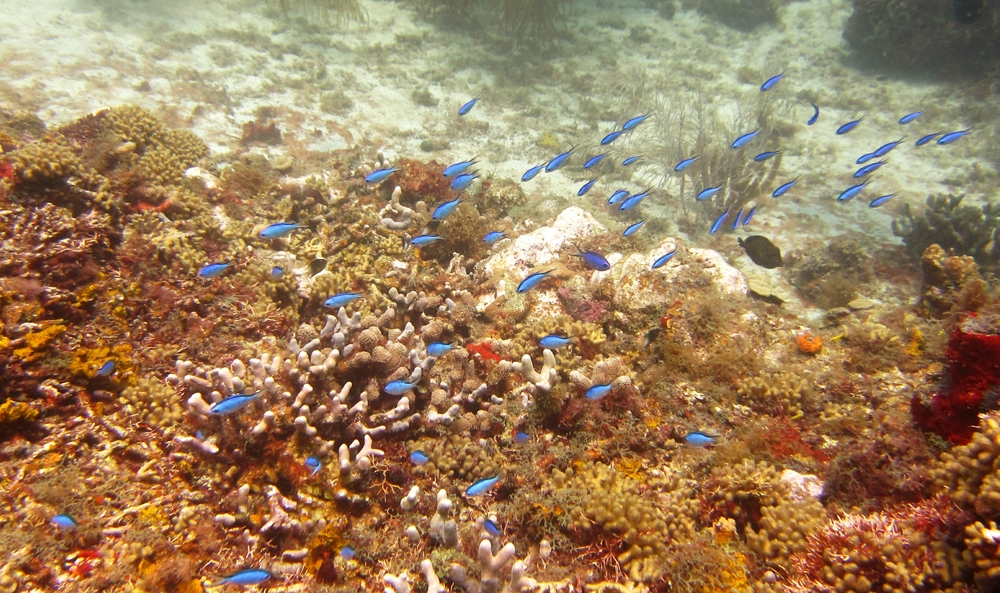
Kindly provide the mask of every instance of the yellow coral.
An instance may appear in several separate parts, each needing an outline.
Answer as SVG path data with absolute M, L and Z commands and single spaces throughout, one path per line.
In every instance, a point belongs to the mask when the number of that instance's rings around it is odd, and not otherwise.
M 58 324 L 52 324 L 38 331 L 27 334 L 24 339 L 26 346 L 14 350 L 14 355 L 19 358 L 25 361 L 30 361 L 35 360 L 41 356 L 40 351 L 45 349 L 51 342 L 66 331 L 67 326 Z
M 38 416 L 39 411 L 26 403 L 12 400 L 8 400 L 0 405 L 0 424 L 20 422 L 31 422 Z

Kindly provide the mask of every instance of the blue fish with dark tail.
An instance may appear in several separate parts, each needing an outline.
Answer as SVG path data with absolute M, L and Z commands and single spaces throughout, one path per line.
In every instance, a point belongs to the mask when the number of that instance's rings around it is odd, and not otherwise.
M 777 198 L 785 194 L 798 182 L 799 178 L 796 179 L 781 185 L 772 192 L 772 197 Z
M 718 185 L 720 186 L 711 187 L 703 189 L 696 197 L 697 200 L 704 200 L 709 198 L 713 196 L 721 190 L 722 185 Z
M 586 399 L 597 400 L 606 396 L 612 389 L 612 384 L 596 384 L 589 388 L 585 393 Z
M 717 437 L 708 435 L 699 431 L 694 431 L 689 433 L 685 436 L 685 440 L 689 445 L 701 447 L 707 447 L 715 444 Z
M 850 187 L 845 190 L 838 196 L 837 201 L 842 202 L 849 201 L 858 195 L 872 180 L 868 180 L 864 182 Z
M 710 230 L 710 234 L 715 234 L 727 218 L 729 214 L 729 209 L 717 218 L 715 222 L 711 225 Z
M 564 165 L 567 160 L 575 148 L 571 148 L 571 149 L 554 157 L 545 165 L 544 169 L 546 173 L 550 173 L 556 170 L 563 165 Z
M 607 204 L 610 205 L 614 205 L 628 197 L 629 193 L 628 191 L 623 189 L 619 189 L 614 192 L 609 198 Z
M 435 220 L 442 220 L 451 214 L 461 202 L 461 198 L 458 198 L 444 203 L 437 207 L 431 217 Z
M 61 529 L 68 530 L 76 529 L 78 527 L 78 523 L 70 514 L 65 513 L 54 516 L 50 521 L 51 524 Z
M 414 465 L 421 466 L 426 464 L 431 460 L 423 451 L 418 450 L 410 453 L 410 460 Z
M 935 142 L 939 145 L 947 145 L 952 143 L 956 141 L 965 136 L 971 132 L 971 128 L 965 130 L 953 132 L 945 134 Z
M 403 395 L 414 389 L 416 385 L 415 383 L 402 380 L 397 380 L 386 384 L 383 388 L 385 392 L 391 395 L 398 396 Z
M 478 174 L 474 173 L 464 173 L 456 176 L 451 182 L 450 187 L 454 190 L 459 191 L 463 191 L 468 188 L 475 179 L 478 178 Z
M 262 584 L 274 577 L 271 573 L 263 569 L 252 568 L 250 569 L 245 569 L 223 578 L 209 586 L 216 587 L 226 585 L 249 586 Z
M 362 293 L 358 292 L 347 292 L 333 295 L 324 301 L 323 306 L 327 308 L 336 309 L 347 306 L 354 301 L 362 297 Z
M 905 136 L 896 141 L 890 142 L 883 145 L 874 151 L 872 154 L 874 158 L 881 158 L 900 145 L 905 141 L 906 137 Z
M 747 226 L 751 221 L 757 209 L 758 205 L 754 204 L 745 216 L 742 222 L 742 226 Z
M 589 181 L 582 186 L 578 191 L 578 196 L 582 196 L 586 194 L 594 185 L 599 179 L 594 179 Z
M 427 354 L 431 356 L 438 357 L 444 356 L 448 352 L 454 348 L 453 344 L 438 342 L 433 342 L 426 347 Z
M 739 149 L 743 147 L 754 139 L 760 132 L 760 127 L 758 129 L 740 136 L 731 144 L 731 149 Z
M 899 192 L 881 196 L 872 200 L 869 205 L 870 208 L 876 208 L 882 205 L 898 194 Z
M 607 145 L 615 141 L 619 137 L 627 132 L 626 130 L 619 130 L 610 133 L 603 138 L 600 143 L 603 146 Z
M 739 227 L 742 220 L 743 212 L 742 206 L 737 213 L 734 219 L 732 226 L 732 230 L 737 230 Z
M 484 242 L 487 244 L 492 244 L 498 242 L 506 236 L 503 231 L 491 231 L 484 236 Z
M 814 110 L 814 112 L 807 122 L 807 126 L 811 126 L 817 122 L 820 112 L 819 107 L 814 104 L 810 103 L 810 104 Z
M 771 89 L 786 75 L 783 71 L 782 73 L 771 77 L 762 84 L 760 88 L 760 92 L 765 92 Z
M 899 124 L 904 125 L 910 123 L 915 120 L 922 115 L 925 111 L 918 111 L 905 115 L 899 119 Z
M 304 462 L 305 467 L 310 470 L 310 477 L 314 476 L 322 469 L 322 464 L 318 458 L 314 456 L 309 456 Z
M 545 279 L 549 277 L 550 273 L 554 270 L 547 270 L 549 271 L 534 273 L 528 276 L 519 284 L 516 290 L 517 293 L 523 293 L 532 289 Z
M 631 156 L 633 157 L 628 157 L 622 161 L 622 165 L 624 166 L 628 166 L 633 164 L 638 161 L 641 157 L 639 156 Z
M 366 183 L 373 184 L 382 182 L 399 170 L 397 167 L 390 167 L 376 170 L 368 174 L 365 178 Z
M 853 178 L 861 178 L 866 176 L 874 172 L 879 168 L 886 164 L 887 164 L 888 160 L 881 160 L 864 166 L 860 168 L 854 173 Z
M 238 394 L 230 396 L 212 404 L 209 408 L 208 415 L 219 416 L 229 415 L 239 411 L 246 407 L 261 395 L 262 391 L 258 391 L 252 394 Z
M 470 112 L 474 106 L 475 106 L 479 99 L 479 97 L 476 97 L 461 106 L 458 111 L 458 116 L 463 116 Z
M 543 348 L 552 349 L 557 349 L 568 345 L 572 343 L 572 338 L 551 334 L 540 339 L 539 343 Z
M 916 147 L 922 146 L 930 142 L 935 138 L 941 135 L 941 132 L 936 132 L 922 137 L 915 142 Z
M 757 155 L 752 159 L 756 162 L 762 162 L 767 160 L 781 153 L 783 151 L 766 151 Z
M 529 181 L 538 175 L 544 168 L 546 164 L 541 164 L 543 165 L 538 165 L 531 168 L 524 173 L 521 178 L 522 182 L 526 182 Z
M 840 126 L 836 131 L 836 135 L 842 135 L 846 134 L 854 129 L 866 116 L 862 116 L 862 117 L 856 120 L 851 121 Z
M 611 265 L 603 255 L 593 251 L 582 251 L 577 246 L 578 253 L 572 256 L 582 258 L 589 268 L 599 271 L 605 271 L 610 269 Z
M 645 221 L 640 221 L 635 223 L 634 223 L 626 228 L 623 232 L 623 237 L 629 237 L 636 233 L 645 223 Z
M 441 240 L 441 237 L 436 235 L 419 235 L 411 239 L 411 244 L 417 247 L 422 247 L 428 245 L 437 241 Z
M 690 166 L 697 161 L 700 155 L 688 158 L 681 161 L 674 167 L 674 172 L 680 172 L 684 170 Z
M 608 156 L 608 153 L 604 153 L 592 157 L 586 161 L 586 162 L 583 166 L 584 169 L 589 169 L 597 164 L 606 157 Z
M 227 262 L 223 263 L 215 263 L 209 264 L 201 268 L 198 272 L 199 276 L 210 279 L 216 278 L 222 275 L 226 270 L 233 265 L 230 263 Z
M 658 258 L 654 262 L 651 267 L 651 269 L 657 269 L 663 266 L 671 260 L 676 254 L 676 247 L 674 249 Z
M 501 531 L 494 521 L 487 519 L 483 521 L 483 528 L 490 536 L 495 537 L 499 536 L 501 533 Z
M 456 163 L 449 166 L 444 169 L 443 174 L 444 177 L 450 177 L 464 172 L 478 161 L 474 158 L 469 160 Z
M 492 478 L 481 479 L 469 486 L 465 492 L 465 495 L 471 497 L 482 496 L 488 492 L 499 482 L 500 476 L 498 475 Z
M 641 193 L 633 195 L 624 200 L 619 207 L 619 210 L 622 211 L 628 210 L 636 206 L 650 194 L 651 188 Z
M 106 377 L 111 375 L 114 371 L 116 367 L 116 364 L 114 360 L 108 360 L 98 369 L 94 375 L 94 377 Z
M 630 131 L 649 118 L 650 114 L 647 114 L 635 117 L 634 117 L 625 122 L 622 126 L 622 131 Z
M 864 164 L 877 156 L 873 153 L 866 153 L 858 158 L 856 161 L 856 164 Z
M 297 223 L 285 222 L 279 222 L 268 226 L 260 232 L 258 236 L 261 238 L 270 239 L 277 239 L 286 237 L 295 230 L 307 228 L 306 226 Z

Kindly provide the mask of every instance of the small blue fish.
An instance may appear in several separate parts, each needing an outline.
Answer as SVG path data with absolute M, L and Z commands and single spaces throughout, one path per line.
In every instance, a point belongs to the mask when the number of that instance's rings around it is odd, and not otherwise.
M 451 177 L 464 172 L 478 161 L 474 158 L 472 159 L 452 164 L 445 168 L 443 172 L 443 177 Z
M 865 182 L 849 187 L 840 194 L 837 199 L 838 202 L 845 202 L 857 196 L 872 180 L 866 180 Z
M 397 167 L 390 167 L 376 170 L 368 174 L 365 178 L 366 183 L 372 184 L 376 183 L 380 183 L 399 170 Z
M 422 247 L 428 245 L 442 239 L 441 237 L 436 235 L 419 235 L 411 239 L 411 244 L 417 247 Z
M 715 222 L 711 225 L 710 230 L 710 234 L 715 234 L 721 226 L 729 214 L 729 209 L 717 218 Z
M 785 194 L 798 182 L 799 178 L 797 178 L 791 181 L 781 185 L 772 192 L 772 197 L 777 198 Z
M 720 186 L 711 187 L 704 189 L 696 195 L 696 200 L 702 200 L 707 199 L 713 196 L 721 190 L 722 185 L 718 185 Z
M 108 360 L 98 369 L 94 375 L 94 377 L 106 377 L 111 375 L 114 371 L 116 367 L 116 364 L 114 360 Z
M 349 561 L 354 559 L 356 555 L 353 549 L 349 546 L 344 546 L 340 552 L 341 557 L 345 560 Z
M 638 205 L 640 203 L 650 194 L 650 190 L 628 197 L 623 201 L 622 201 L 619 207 L 619 211 L 623 211 L 631 209 Z
M 767 160 L 781 153 L 783 151 L 766 151 L 757 155 L 752 159 L 756 162 L 762 162 Z
M 882 205 L 892 198 L 899 194 L 897 193 L 899 192 L 881 196 L 872 200 L 869 205 L 870 208 L 876 208 Z
M 856 171 L 853 175 L 854 178 L 861 178 L 866 176 L 874 172 L 879 168 L 886 164 L 887 164 L 888 160 L 880 160 L 863 166 Z
M 203 278 L 213 279 L 222 275 L 233 264 L 226 262 L 228 263 L 215 263 L 209 264 L 201 268 L 198 273 Z
M 209 586 L 215 587 L 223 585 L 229 585 L 248 586 L 261 584 L 274 577 L 268 570 L 260 569 L 245 569 L 223 578 Z
M 410 460 L 413 464 L 417 466 L 421 466 L 429 463 L 430 459 L 424 452 L 418 450 L 410 453 Z
M 810 103 L 810 104 L 814 110 L 814 112 L 807 122 L 807 125 L 810 126 L 816 123 L 818 119 L 820 112 L 819 107 L 814 104 Z
M 757 204 L 754 204 L 744 217 L 742 222 L 742 226 L 747 226 L 751 221 L 755 213 L 758 206 Z
M 441 357 L 454 348 L 453 344 L 438 342 L 433 342 L 426 347 L 427 354 L 436 357 Z
M 657 269 L 663 266 L 671 260 L 676 254 L 676 248 L 674 249 L 655 260 L 650 269 Z
M 952 143 L 963 137 L 971 132 L 971 128 L 965 130 L 952 132 L 945 134 L 939 138 L 936 142 L 939 145 L 947 145 Z
M 456 176 L 451 182 L 450 187 L 454 190 L 459 191 L 463 191 L 469 187 L 474 180 L 478 178 L 478 173 L 464 173 Z
M 262 391 L 258 391 L 252 394 L 236 394 L 225 398 L 212 404 L 209 409 L 208 414 L 215 416 L 223 416 L 232 414 L 241 410 L 246 407 L 261 395 Z
M 853 130 L 866 116 L 862 116 L 862 117 L 856 120 L 851 121 L 840 126 L 836 131 L 836 135 L 842 135 L 847 133 Z
M 872 153 L 874 158 L 881 158 L 900 145 L 905 141 L 906 137 L 904 136 L 898 140 L 883 145 L 877 149 Z
M 505 232 L 501 231 L 491 231 L 485 235 L 483 240 L 487 244 L 492 244 L 497 242 L 505 237 Z
M 306 228 L 306 226 L 297 223 L 285 222 L 280 222 L 269 225 L 259 233 L 259 237 L 267 239 L 276 239 L 285 237 L 295 230 Z
M 754 139 L 760 132 L 760 127 L 752 132 L 744 134 L 738 137 L 731 145 L 731 149 L 740 149 Z
M 599 271 L 605 271 L 610 269 L 611 265 L 603 255 L 593 251 L 582 251 L 577 246 L 578 252 L 572 256 L 582 258 L 589 268 Z
M 354 301 L 362 297 L 362 293 L 356 292 L 347 292 L 333 295 L 324 301 L 323 306 L 327 308 L 336 309 L 347 306 Z
M 480 496 L 486 494 L 494 485 L 498 483 L 500 476 L 498 475 L 492 478 L 482 479 L 474 483 L 466 490 L 465 495 L 471 497 Z
M 633 164 L 638 161 L 641 157 L 639 156 L 633 156 L 627 158 L 622 161 L 622 165 L 624 166 L 628 166 Z
M 875 153 L 866 153 L 858 158 L 856 161 L 856 164 L 863 164 L 867 162 L 876 157 Z
M 542 281 L 548 277 L 552 270 L 534 273 L 526 277 L 518 286 L 516 290 L 517 293 L 523 293 L 528 291 L 535 287 Z
M 786 75 L 783 71 L 782 73 L 774 76 L 765 81 L 761 86 L 760 89 L 761 92 L 765 92 L 771 89 Z
M 530 438 L 528 434 L 522 431 L 517 431 L 514 435 L 514 440 L 515 444 L 523 445 L 529 442 Z
M 686 169 L 700 158 L 700 155 L 688 158 L 681 161 L 674 167 L 674 172 L 680 172 Z
M 594 400 L 598 400 L 606 396 L 612 390 L 612 384 L 596 384 L 586 390 L 585 395 L 586 399 Z
M 522 182 L 526 182 L 529 181 L 538 175 L 544 168 L 546 164 L 541 164 L 543 165 L 538 165 L 531 168 L 524 173 L 521 178 Z
M 929 134 L 918 139 L 915 144 L 917 147 L 922 146 L 930 142 L 935 138 L 941 134 L 941 132 L 936 132 L 938 133 Z
M 315 474 L 319 472 L 322 467 L 322 464 L 318 458 L 314 456 L 311 456 L 305 459 L 304 464 L 306 468 L 310 470 L 310 477 L 314 476 Z
M 385 385 L 383 389 L 387 393 L 394 396 L 403 395 L 414 389 L 417 383 L 400 380 L 396 380 Z
M 543 348 L 552 349 L 557 349 L 571 344 L 573 339 L 568 337 L 561 336 L 554 334 L 550 334 L 540 339 L 539 343 Z
M 634 223 L 626 228 L 623 232 L 623 237 L 629 237 L 636 233 L 640 228 L 644 225 L 645 221 L 641 221 Z
M 554 157 L 545 165 L 544 169 L 546 173 L 550 173 L 556 170 L 564 164 L 567 160 L 575 148 L 571 148 L 571 149 Z
M 432 218 L 435 220 L 442 220 L 451 214 L 461 202 L 461 198 L 456 198 L 456 199 L 446 202 L 438 206 L 432 214 Z
M 594 185 L 599 179 L 596 178 L 589 181 L 582 186 L 578 191 L 578 196 L 582 196 L 586 194 Z
M 479 97 L 476 97 L 461 106 L 458 111 L 458 116 L 463 116 L 470 112 L 474 106 L 475 106 L 479 99 Z
M 584 169 L 589 169 L 597 164 L 606 157 L 608 156 L 608 153 L 604 153 L 592 157 L 588 160 L 586 162 L 583 166 Z
M 651 114 L 646 114 L 640 116 L 634 117 L 625 122 L 622 126 L 622 131 L 629 131 L 633 129 L 646 120 Z
M 614 205 L 623 200 L 629 196 L 629 192 L 623 189 L 619 189 L 614 192 L 608 199 L 608 205 Z
M 51 524 L 59 528 L 69 530 L 78 528 L 78 522 L 69 514 L 64 513 L 54 516 L 50 521 Z
M 915 120 L 922 115 L 925 111 L 914 112 L 906 115 L 899 119 L 899 124 L 904 125 L 910 123 Z
M 281 278 L 284 274 L 285 271 L 283 267 L 279 266 L 276 266 L 271 268 L 271 274 L 272 278 L 277 279 Z
M 695 431 L 688 433 L 685 437 L 685 441 L 690 445 L 700 447 L 706 447 L 715 444 L 717 437 L 708 435 L 699 431 Z
M 623 134 L 627 133 L 627 130 L 618 130 L 608 134 L 601 140 L 600 144 L 603 146 L 610 144 Z
M 494 521 L 487 519 L 483 521 L 483 528 L 490 536 L 496 537 L 500 535 L 501 531 Z
M 734 219 L 732 226 L 732 230 L 737 230 L 739 227 L 742 220 L 743 212 L 742 206 L 737 213 Z

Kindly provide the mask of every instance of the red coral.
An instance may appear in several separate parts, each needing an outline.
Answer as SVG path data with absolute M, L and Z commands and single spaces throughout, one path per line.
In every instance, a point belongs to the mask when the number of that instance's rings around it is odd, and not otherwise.
M 480 344 L 469 344 L 465 346 L 465 349 L 473 355 L 479 355 L 484 361 L 488 361 L 496 363 L 500 361 L 502 357 L 494 352 L 492 348 L 492 344 L 488 342 L 484 342 Z
M 13 175 L 13 166 L 8 162 L 4 161 L 0 161 L 0 180 L 7 179 L 12 179 Z

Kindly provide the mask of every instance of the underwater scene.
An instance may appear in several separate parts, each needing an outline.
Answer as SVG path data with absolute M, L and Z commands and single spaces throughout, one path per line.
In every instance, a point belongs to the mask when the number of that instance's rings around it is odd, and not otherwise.
M 3 0 L 0 71 L 0 593 L 65 592 L 687 593 L 1000 592 L 1000 0 Z

